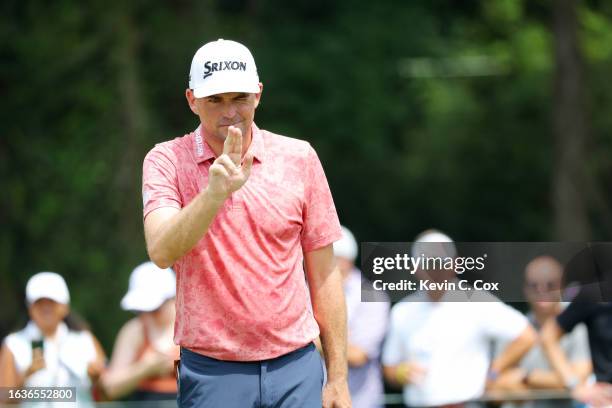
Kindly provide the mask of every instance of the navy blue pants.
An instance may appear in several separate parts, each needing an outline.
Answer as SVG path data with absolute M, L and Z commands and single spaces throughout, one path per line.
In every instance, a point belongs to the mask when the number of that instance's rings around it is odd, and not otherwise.
M 312 343 L 304 347 L 274 359 L 252 362 L 238 362 L 218 360 L 200 355 L 182 347 L 178 378 L 178 394 L 177 399 L 179 407 L 244 408 L 321 408 L 322 400 L 322 390 L 324 378 L 322 359 Z

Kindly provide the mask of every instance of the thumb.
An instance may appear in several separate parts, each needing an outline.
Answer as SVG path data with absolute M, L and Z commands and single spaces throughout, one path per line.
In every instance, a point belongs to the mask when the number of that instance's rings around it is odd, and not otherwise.
M 241 168 L 242 168 L 243 173 L 248 180 L 249 177 L 251 172 L 254 156 L 250 153 L 248 153 L 245 157 L 244 161 Z

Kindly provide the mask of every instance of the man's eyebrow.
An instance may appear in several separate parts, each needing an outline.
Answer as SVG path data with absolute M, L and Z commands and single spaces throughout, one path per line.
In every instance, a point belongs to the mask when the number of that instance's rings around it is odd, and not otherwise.
M 238 95 L 233 98 L 234 99 L 239 99 L 248 97 L 248 94 L 246 93 L 239 93 Z

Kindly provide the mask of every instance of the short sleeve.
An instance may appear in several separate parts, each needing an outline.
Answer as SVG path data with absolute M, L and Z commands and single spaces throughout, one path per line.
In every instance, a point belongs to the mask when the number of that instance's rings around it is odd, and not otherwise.
M 13 356 L 13 358 L 17 372 L 21 374 L 25 373 L 25 372 L 32 363 L 32 351 L 31 344 L 20 339 L 17 334 L 10 334 L 5 338 L 4 343 Z
M 398 319 L 398 314 L 396 311 L 392 311 L 390 325 L 384 344 L 382 352 L 382 364 L 386 366 L 394 366 L 406 360 L 407 356 L 404 355 L 404 350 L 403 341 L 400 324 L 402 319 Z
M 304 190 L 303 217 L 303 228 L 301 238 L 302 247 L 304 252 L 308 252 L 321 248 L 334 242 L 341 238 L 341 230 L 339 221 L 333 200 L 323 168 L 315 151 L 310 145 L 306 162 Z
M 568 345 L 568 356 L 569 360 L 575 362 L 580 361 L 591 360 L 590 351 L 588 341 L 588 335 L 586 327 L 584 324 L 578 324 L 570 334 L 570 341 Z
M 59 358 L 62 364 L 70 370 L 74 375 L 83 380 L 87 380 L 87 366 L 96 359 L 96 352 L 95 345 L 92 334 L 87 331 L 81 331 L 79 332 L 71 331 L 63 342 L 60 351 Z
M 517 338 L 525 329 L 529 324 L 527 318 L 518 311 L 500 301 L 490 302 L 479 303 L 482 305 L 481 316 L 483 317 L 482 326 L 486 334 L 492 339 L 504 341 L 511 341 Z
M 82 351 L 82 356 L 88 363 L 97 360 L 97 352 L 94 338 L 92 333 L 88 331 L 82 332 L 83 340 L 84 345 Z
M 143 165 L 142 195 L 143 199 L 143 219 L 152 211 L 159 208 L 164 207 L 182 208 L 181 200 L 178 188 L 178 181 L 176 167 L 173 160 L 171 152 L 159 146 L 157 146 L 148 153 L 144 160 Z

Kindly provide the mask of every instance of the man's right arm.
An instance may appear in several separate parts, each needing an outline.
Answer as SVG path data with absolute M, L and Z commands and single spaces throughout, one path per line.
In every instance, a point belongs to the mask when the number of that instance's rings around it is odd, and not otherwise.
M 195 199 L 185 207 L 180 210 L 172 207 L 163 207 L 153 211 L 146 217 L 144 225 L 148 253 L 152 261 L 161 268 L 167 268 L 173 265 L 175 261 L 181 257 L 195 246 L 198 241 L 203 237 L 215 216 L 223 204 L 224 199 L 215 197 L 210 193 L 208 187 L 197 195 Z
M 383 375 L 387 382 L 396 387 L 402 387 L 409 384 L 421 384 L 424 380 L 426 375 L 427 369 L 417 363 L 407 361 L 396 365 L 383 365 Z
M 490 372 L 498 374 L 511 367 L 519 361 L 531 348 L 537 341 L 537 333 L 530 324 L 527 324 L 517 337 L 511 341 L 497 357 L 493 361 L 490 368 Z
M 559 343 L 559 340 L 565 335 L 565 331 L 559 325 L 556 319 L 552 318 L 547 320 L 541 331 L 540 336 L 543 349 L 548 360 L 553 368 L 561 377 L 564 383 L 567 384 L 573 380 L 578 381 L 574 374 L 570 364 L 564 352 Z
M 230 126 L 224 145 L 223 152 L 209 168 L 209 184 L 187 205 L 180 209 L 172 207 L 161 207 L 149 213 L 146 217 L 144 222 L 147 250 L 150 258 L 159 268 L 166 268 L 171 266 L 186 253 L 191 250 L 206 233 L 211 223 L 226 199 L 232 193 L 242 187 L 250 175 L 253 158 L 249 153 L 241 166 L 242 148 L 242 134 L 238 128 Z

